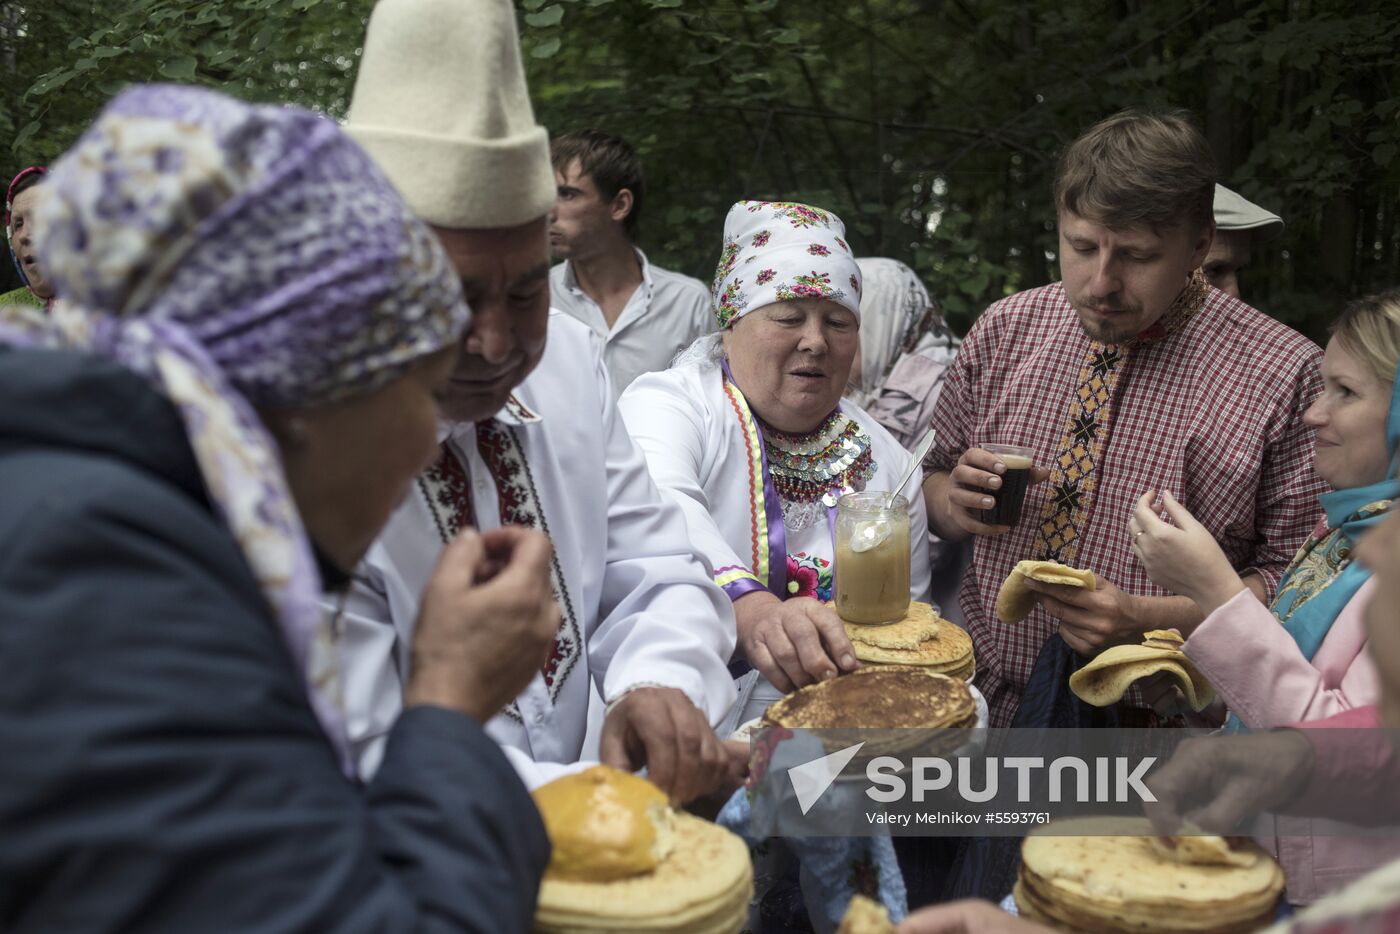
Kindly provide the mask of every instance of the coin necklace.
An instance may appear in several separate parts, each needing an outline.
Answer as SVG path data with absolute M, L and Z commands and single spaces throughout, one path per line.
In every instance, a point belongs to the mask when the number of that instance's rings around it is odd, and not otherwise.
M 822 521 L 841 495 L 862 490 L 875 472 L 870 435 L 854 420 L 837 409 L 813 432 L 798 434 L 781 432 L 757 420 L 764 438 L 769 472 L 780 501 L 785 526 L 794 531 L 806 529 Z

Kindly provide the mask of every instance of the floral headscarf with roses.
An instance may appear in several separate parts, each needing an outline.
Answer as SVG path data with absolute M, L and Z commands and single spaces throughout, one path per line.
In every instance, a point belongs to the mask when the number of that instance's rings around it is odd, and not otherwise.
M 39 187 L 36 248 L 59 298 L 48 318 L 17 306 L 0 311 L 0 342 L 12 345 L 76 349 L 118 362 L 145 377 L 176 405 L 214 505 L 244 553 L 299 669 L 305 673 L 309 700 L 348 774 L 353 772 L 341 706 L 333 637 L 319 601 L 321 586 L 311 545 L 284 475 L 278 449 L 253 407 L 304 407 L 362 395 L 397 378 L 417 359 L 454 343 L 470 318 L 458 280 L 432 232 L 412 214 L 370 158 L 330 120 L 304 109 L 249 105 L 210 91 L 164 84 L 128 89 L 112 101 Z
M 804 298 L 826 298 L 846 308 L 859 318 L 861 284 L 860 271 L 846 242 L 844 223 L 835 215 L 823 209 L 792 202 L 740 201 L 729 210 L 724 227 L 724 245 L 712 287 L 714 309 L 721 330 L 751 311 L 778 302 Z

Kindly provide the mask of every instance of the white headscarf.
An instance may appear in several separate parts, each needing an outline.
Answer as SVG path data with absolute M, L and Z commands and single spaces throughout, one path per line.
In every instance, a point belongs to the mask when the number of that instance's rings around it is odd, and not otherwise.
M 910 351 L 922 333 L 933 304 L 925 287 L 913 270 L 903 263 L 889 258 L 868 257 L 855 260 L 862 274 L 863 287 L 860 305 L 861 317 L 860 335 L 861 367 L 860 385 L 847 396 L 863 408 L 873 400 L 901 353 Z
M 721 330 L 753 310 L 779 302 L 807 298 L 825 298 L 845 307 L 860 318 L 860 271 L 844 238 L 844 225 L 839 217 L 827 211 L 802 204 L 787 202 L 741 201 L 732 206 L 725 221 L 723 250 L 712 286 L 713 307 Z

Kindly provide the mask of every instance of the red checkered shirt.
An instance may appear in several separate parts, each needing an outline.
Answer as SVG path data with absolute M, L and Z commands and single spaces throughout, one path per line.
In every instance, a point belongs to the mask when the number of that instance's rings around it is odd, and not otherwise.
M 1204 307 L 1173 335 L 1132 349 L 1113 397 L 1109 438 L 1096 467 L 1097 485 L 1074 564 L 1094 571 L 1132 595 L 1162 595 L 1132 554 L 1127 524 L 1137 500 L 1148 489 L 1169 490 L 1210 530 L 1240 573 L 1258 572 L 1273 592 L 1285 568 L 1316 522 L 1320 509 L 1316 497 L 1327 488 L 1313 470 L 1313 432 L 1303 424 L 1301 414 L 1321 390 L 1320 349 L 1304 336 L 1212 287 Z M 938 434 L 925 471 L 950 471 L 967 448 L 989 443 L 1018 443 L 1032 448 L 1037 465 L 1051 465 L 1059 452 L 1070 404 L 1090 342 L 1059 283 L 1013 295 L 991 306 L 972 328 L 953 363 L 931 421 Z M 959 599 L 976 647 L 978 686 L 988 698 L 994 728 L 1009 724 L 1040 648 L 1058 624 L 1039 606 L 1022 624 L 997 623 L 993 610 L 998 589 L 1018 560 L 1034 558 L 1038 523 L 1049 483 L 1030 488 L 1020 524 L 1004 536 L 975 539 L 972 564 L 963 581 Z

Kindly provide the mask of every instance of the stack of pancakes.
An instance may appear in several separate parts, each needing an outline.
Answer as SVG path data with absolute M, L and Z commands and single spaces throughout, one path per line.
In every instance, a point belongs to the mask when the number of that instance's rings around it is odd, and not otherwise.
M 562 778 L 537 789 L 534 794 L 554 849 L 539 892 L 535 930 L 541 932 L 628 932 L 640 934 L 734 934 L 744 927 L 753 890 L 752 866 L 747 846 L 737 835 L 704 820 L 671 810 L 664 794 L 643 779 L 602 765 Z
M 1039 830 L 1023 843 L 1021 868 L 1014 895 L 1021 916 L 1061 930 L 1094 934 L 1128 931 L 1143 934 L 1238 934 L 1261 929 L 1271 922 L 1284 887 L 1284 876 L 1278 864 L 1258 846 L 1247 841 L 1226 846 L 1221 838 L 1199 838 L 1201 845 L 1191 847 L 1169 846 L 1151 835 L 1151 825 L 1144 819 L 1134 822 L 1114 818 L 1110 826 L 1100 818 L 1082 818 L 1055 823 L 1053 831 Z M 1142 836 L 1056 836 L 1066 831 L 1091 833 L 1110 827 L 1120 833 L 1126 829 Z
M 772 704 L 764 714 L 764 725 L 807 730 L 821 730 L 824 745 L 839 749 L 858 741 L 866 743 L 858 758 L 897 754 L 938 741 L 940 736 L 925 731 L 973 728 L 977 723 L 976 702 L 964 681 L 918 668 L 869 667 L 800 689 Z M 871 736 L 870 731 L 889 731 Z
M 971 638 L 966 631 L 940 617 L 929 603 L 912 602 L 904 618 L 894 623 L 873 625 L 844 623 L 845 629 L 852 642 L 856 657 L 866 666 L 916 666 L 928 671 L 970 681 L 976 671 Z

